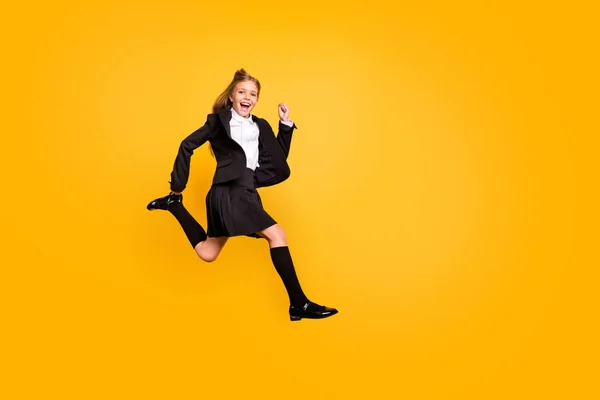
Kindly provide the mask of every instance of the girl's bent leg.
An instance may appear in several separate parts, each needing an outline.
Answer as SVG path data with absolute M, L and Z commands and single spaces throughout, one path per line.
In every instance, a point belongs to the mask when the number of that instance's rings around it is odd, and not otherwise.
M 168 210 L 177 219 L 184 231 L 191 245 L 195 248 L 197 244 L 208 239 L 205 231 L 202 227 L 185 208 L 182 202 L 180 202 L 169 205 Z
M 199 257 L 204 261 L 209 262 L 215 261 L 229 238 L 225 236 L 223 237 L 210 237 L 203 241 L 197 244 L 194 248 Z

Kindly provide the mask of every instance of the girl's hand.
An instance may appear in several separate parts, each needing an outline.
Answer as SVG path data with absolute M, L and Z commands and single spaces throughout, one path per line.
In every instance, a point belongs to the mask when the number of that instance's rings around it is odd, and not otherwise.
M 281 121 L 286 121 L 289 119 L 289 115 L 290 111 L 286 104 L 282 102 L 278 105 L 278 109 L 279 115 Z

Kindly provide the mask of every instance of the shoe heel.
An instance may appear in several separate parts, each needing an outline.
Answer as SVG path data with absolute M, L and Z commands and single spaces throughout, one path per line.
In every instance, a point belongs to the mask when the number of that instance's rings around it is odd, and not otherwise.
M 290 315 L 290 320 L 293 321 L 298 321 L 302 319 L 300 316 L 298 316 Z

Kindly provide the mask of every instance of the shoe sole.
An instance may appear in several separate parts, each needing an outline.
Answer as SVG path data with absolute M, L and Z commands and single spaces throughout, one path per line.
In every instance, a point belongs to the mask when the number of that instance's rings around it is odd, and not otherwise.
M 332 316 L 337 314 L 339 312 L 337 311 L 328 315 L 315 318 L 304 317 L 298 316 L 291 316 L 290 314 L 290 321 L 295 322 L 295 321 L 299 321 L 303 319 L 324 319 Z

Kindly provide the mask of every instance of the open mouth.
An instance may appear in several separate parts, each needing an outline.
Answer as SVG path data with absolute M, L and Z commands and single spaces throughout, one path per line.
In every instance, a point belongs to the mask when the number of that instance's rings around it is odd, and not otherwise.
M 246 102 L 241 102 L 240 105 L 241 110 L 246 111 L 248 111 L 251 106 L 251 104 Z

